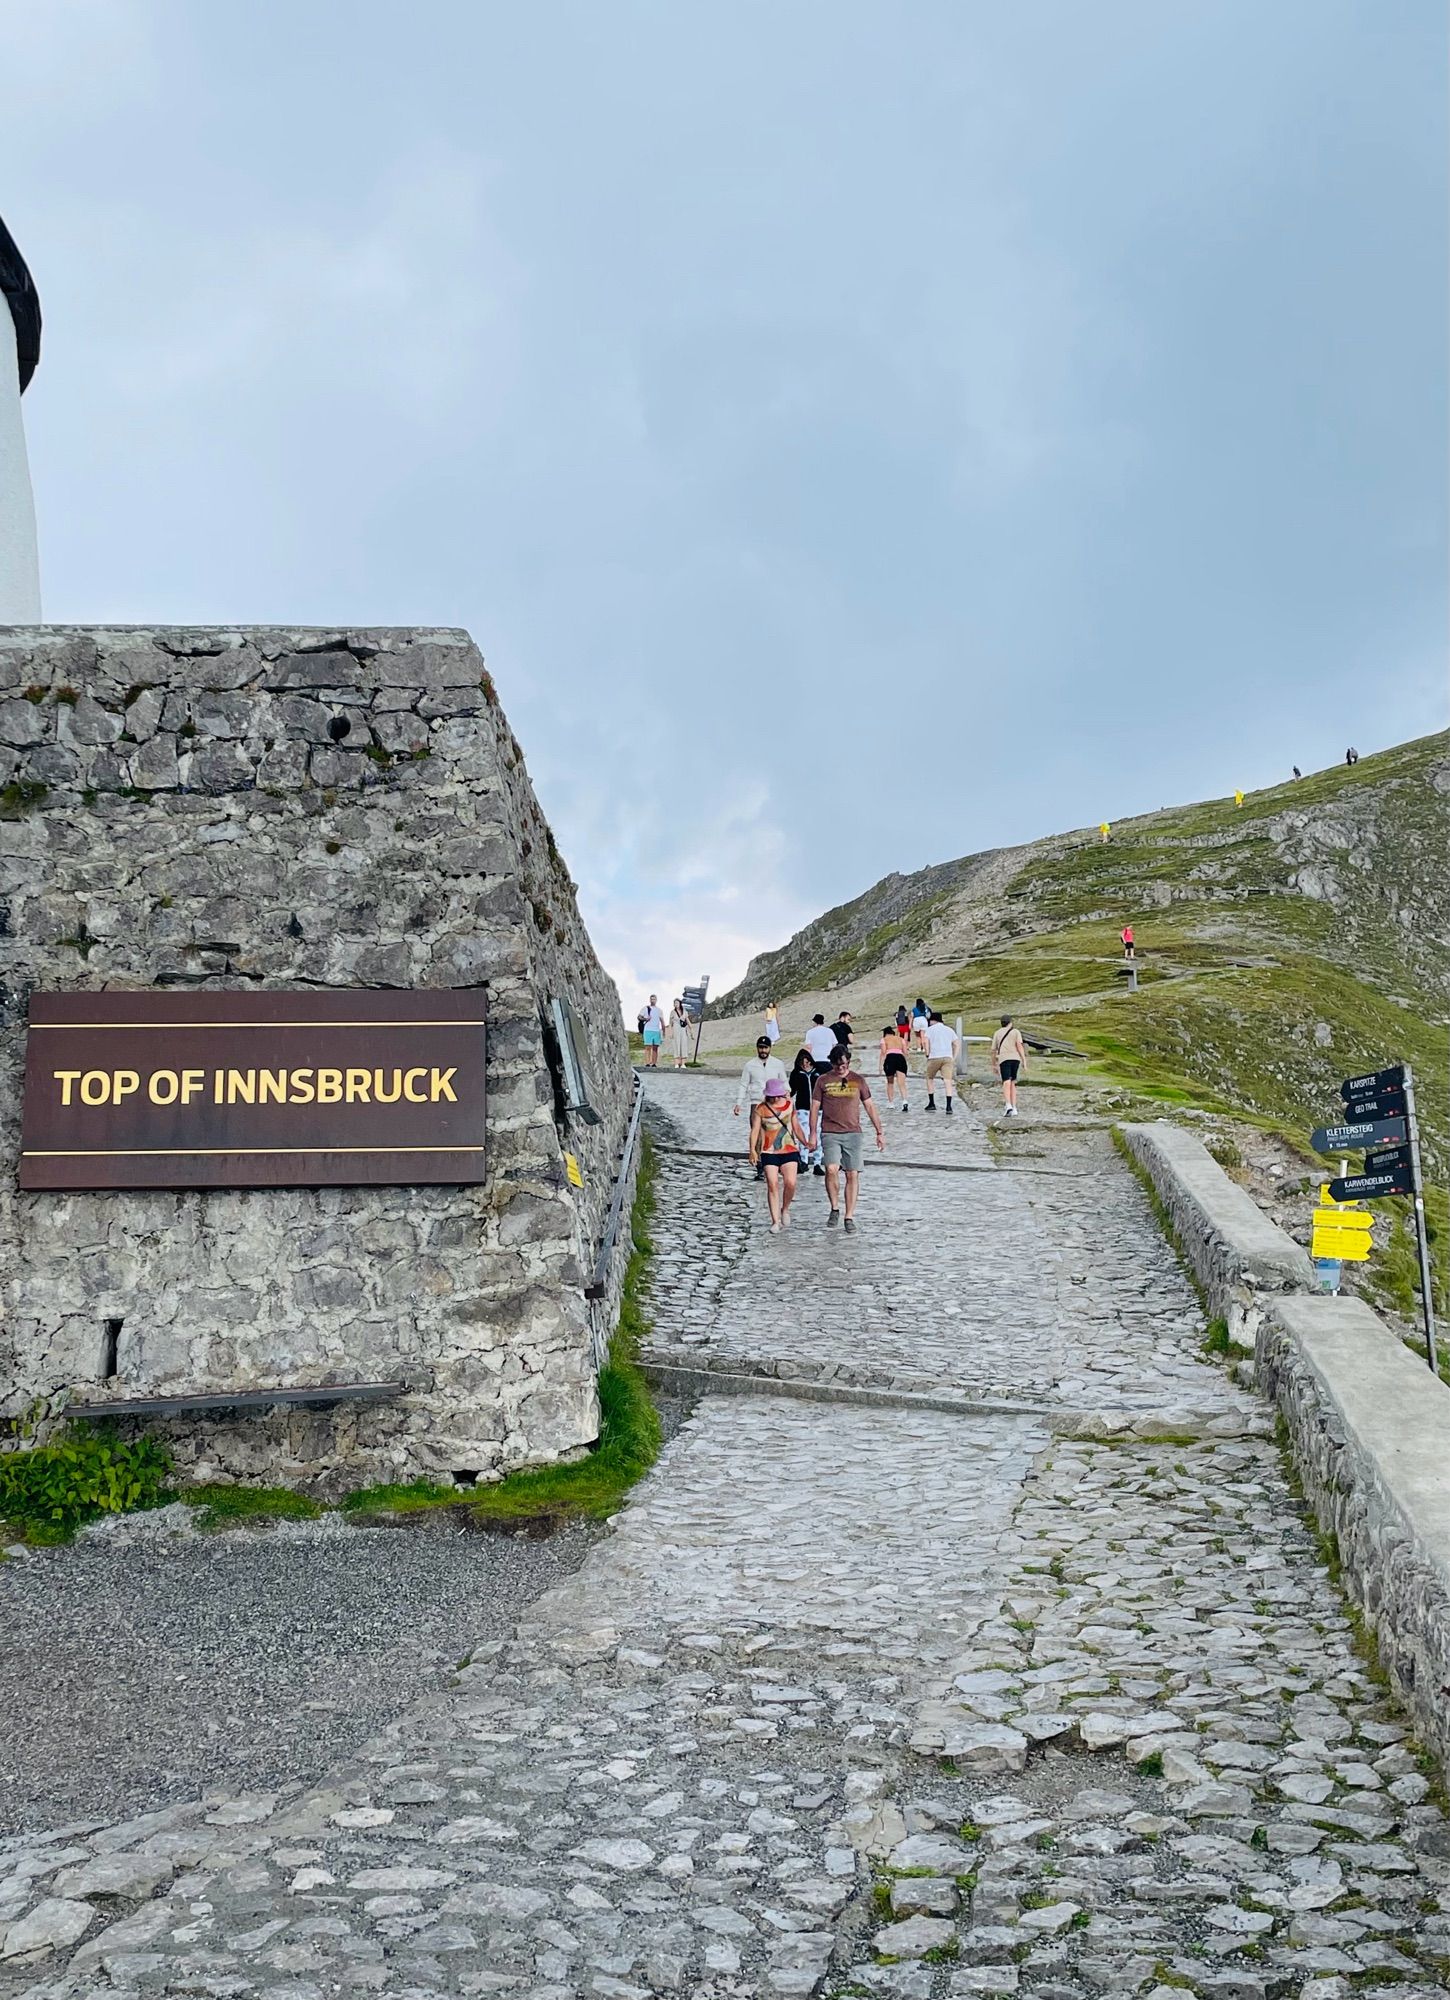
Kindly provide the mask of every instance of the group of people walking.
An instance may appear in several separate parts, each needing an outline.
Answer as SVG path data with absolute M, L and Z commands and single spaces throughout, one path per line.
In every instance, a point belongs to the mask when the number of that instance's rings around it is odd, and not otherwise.
M 842 1009 L 833 1025 L 816 1013 L 789 1070 L 774 1050 L 781 1036 L 777 1009 L 768 1006 L 754 1056 L 742 1066 L 733 1114 L 750 1116 L 748 1155 L 765 1187 L 772 1234 L 788 1229 L 801 1171 L 808 1168 L 825 1180 L 829 1208 L 826 1225 L 854 1233 L 865 1142 L 863 1116 L 874 1130 L 876 1151 L 886 1150 L 885 1130 L 866 1077 L 853 1063 L 854 1026 L 850 1010 Z M 960 1036 L 921 998 L 913 1011 L 901 1006 L 880 1033 L 878 1052 L 887 1105 L 909 1114 L 910 1052 L 925 1055 L 926 1113 L 936 1113 L 940 1091 L 945 1116 L 953 1115 Z M 1017 1083 L 1026 1061 L 1025 1042 L 1010 1016 L 1004 1016 L 991 1044 L 992 1067 L 1002 1083 L 1005 1116 L 1017 1116 Z

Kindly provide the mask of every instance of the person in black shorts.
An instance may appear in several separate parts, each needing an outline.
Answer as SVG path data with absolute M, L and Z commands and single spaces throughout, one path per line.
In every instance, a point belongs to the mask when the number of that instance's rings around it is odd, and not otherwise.
M 890 1023 L 882 1029 L 879 1050 L 887 1104 L 892 1105 L 899 1087 L 902 1113 L 909 1112 L 908 1089 L 909 1067 L 906 1054 L 907 1044 L 896 1024 Z
M 1004 1117 L 1018 1116 L 1017 1097 L 1017 1081 L 1026 1064 L 1026 1050 L 1023 1038 L 1010 1015 L 1004 1015 L 991 1047 L 992 1063 L 1001 1083 L 1004 1102 Z
M 803 1129 L 808 1133 L 812 1096 L 819 1072 L 808 1047 L 801 1047 L 798 1051 L 787 1081 L 796 1110 L 800 1117 Z M 801 1167 L 811 1166 L 816 1177 L 824 1177 L 824 1168 L 818 1151 L 813 1153 L 809 1147 L 802 1150 Z

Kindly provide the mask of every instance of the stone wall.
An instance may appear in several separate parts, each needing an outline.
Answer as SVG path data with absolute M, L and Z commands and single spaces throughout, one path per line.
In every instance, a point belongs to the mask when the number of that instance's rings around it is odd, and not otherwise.
M 1162 1123 L 1120 1128 L 1132 1153 L 1149 1175 L 1214 1314 L 1224 1317 L 1236 1342 L 1254 1347 L 1256 1382 L 1284 1419 L 1289 1450 L 1321 1528 L 1336 1539 L 1344 1587 L 1373 1630 L 1381 1660 L 1428 1744 L 1450 1769 L 1450 1443 L 1450 1392 L 1361 1299 L 1318 1295 L 1311 1261 L 1223 1172 L 1198 1139 Z
M 1315 1274 L 1307 1254 L 1260 1210 L 1246 1191 L 1230 1180 L 1197 1137 L 1165 1121 L 1147 1125 L 1128 1124 L 1119 1128 L 1131 1154 L 1150 1181 L 1171 1222 L 1173 1231 L 1205 1294 L 1211 1316 L 1224 1319 L 1234 1343 L 1252 1348 L 1269 1300 L 1278 1293 L 1312 1288 Z
M 1450 1392 L 1360 1299 L 1307 1295 L 1277 1300 L 1259 1335 L 1256 1359 L 1260 1382 L 1286 1421 L 1291 1450 L 1316 1517 L 1336 1541 L 1344 1583 L 1374 1632 L 1380 1658 L 1426 1741 L 1450 1770 L 1450 1446 Z
M 347 1484 L 420 1475 L 466 1480 L 579 1451 L 598 1433 L 590 1318 L 583 1292 L 610 1198 L 633 1085 L 617 994 L 594 956 L 571 885 L 478 650 L 463 631 L 47 629 L 0 630 L 0 1156 L 0 1269 L 4 1283 L 0 1391 L 8 1411 L 61 1391 L 86 1399 L 401 1377 L 410 1387 L 400 1402 L 333 1414 L 166 1423 L 179 1458 L 199 1475 Z M 155 986 L 487 987 L 489 1175 L 484 1186 L 18 1195 L 15 1186 L 25 1011 L 31 989 Z M 591 1126 L 564 1114 L 551 1063 L 547 1002 L 566 993 L 584 1030 L 603 1121 Z M 118 1374 L 102 1380 L 106 1323 L 119 1319 Z M 564 1150 L 579 1158 L 584 1189 L 567 1184 Z

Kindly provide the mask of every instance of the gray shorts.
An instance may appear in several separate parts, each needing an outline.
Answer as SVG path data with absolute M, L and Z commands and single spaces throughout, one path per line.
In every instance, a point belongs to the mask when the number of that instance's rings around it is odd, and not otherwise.
M 824 1132 L 821 1137 L 825 1166 L 838 1165 L 849 1171 L 859 1171 L 862 1166 L 864 1150 L 864 1134 L 860 1131 L 841 1133 Z

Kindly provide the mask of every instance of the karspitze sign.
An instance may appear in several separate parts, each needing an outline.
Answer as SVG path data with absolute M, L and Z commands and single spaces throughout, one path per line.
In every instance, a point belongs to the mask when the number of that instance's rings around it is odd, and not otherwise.
M 485 998 L 479 989 L 401 993 L 369 991 L 36 993 L 30 1004 L 19 1186 L 27 1190 L 461 1183 L 484 1179 Z

